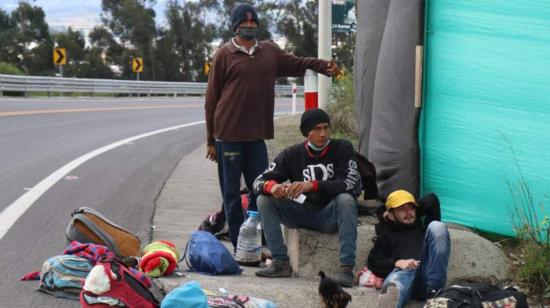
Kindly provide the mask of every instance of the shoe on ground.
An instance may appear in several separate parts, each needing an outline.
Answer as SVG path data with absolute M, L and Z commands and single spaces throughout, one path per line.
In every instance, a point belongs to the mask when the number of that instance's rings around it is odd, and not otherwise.
M 266 269 L 258 271 L 255 274 L 256 276 L 268 278 L 273 278 L 290 277 L 292 274 L 292 270 L 289 261 L 276 260 L 274 259 L 271 263 Z
M 391 283 L 387 288 L 385 292 L 386 293 L 381 293 L 378 298 L 378 308 L 393 308 L 397 307 L 399 293 L 398 292 L 397 286 L 395 284 Z
M 349 288 L 353 286 L 355 278 L 353 274 L 353 271 L 351 267 L 341 267 L 336 274 L 334 278 L 339 284 L 343 287 Z

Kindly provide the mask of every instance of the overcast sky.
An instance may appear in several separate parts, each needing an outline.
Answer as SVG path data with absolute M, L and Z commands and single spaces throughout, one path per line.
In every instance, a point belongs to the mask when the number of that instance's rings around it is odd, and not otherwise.
M 96 25 L 101 25 L 100 15 L 101 11 L 101 0 L 38 0 L 29 2 L 31 5 L 38 6 L 44 10 L 46 16 L 46 20 L 51 30 L 59 30 L 63 31 L 71 25 L 73 29 L 82 31 L 86 35 Z M 155 10 L 156 12 L 156 21 L 157 25 L 165 25 L 164 9 L 168 0 L 156 0 Z M 0 9 L 10 12 L 18 6 L 19 0 L 0 0 Z

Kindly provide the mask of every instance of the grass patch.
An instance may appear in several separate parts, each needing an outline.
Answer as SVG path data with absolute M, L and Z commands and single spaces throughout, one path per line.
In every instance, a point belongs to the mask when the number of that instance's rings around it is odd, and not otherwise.
M 550 217 L 545 211 L 544 202 L 537 202 L 520 166 L 513 147 L 509 140 L 505 138 L 510 148 L 515 166 L 519 176 L 516 182 L 507 181 L 508 188 L 511 194 L 512 199 L 512 203 L 509 207 L 516 234 L 516 239 L 518 243 L 516 253 L 512 254 L 514 266 L 513 271 L 514 279 L 520 283 L 527 291 L 530 296 L 546 303 L 550 303 Z

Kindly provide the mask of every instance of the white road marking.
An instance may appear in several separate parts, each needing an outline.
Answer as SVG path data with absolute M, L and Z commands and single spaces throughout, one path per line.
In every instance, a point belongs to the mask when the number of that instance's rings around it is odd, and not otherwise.
M 56 183 L 70 172 L 87 161 L 99 155 L 123 145 L 143 138 L 170 131 L 205 123 L 205 121 L 197 121 L 153 131 L 124 139 L 97 149 L 81 156 L 75 159 L 54 172 L 44 179 L 21 196 L 0 213 L 0 241 L 18 219 L 33 205 L 35 201 L 52 187 Z

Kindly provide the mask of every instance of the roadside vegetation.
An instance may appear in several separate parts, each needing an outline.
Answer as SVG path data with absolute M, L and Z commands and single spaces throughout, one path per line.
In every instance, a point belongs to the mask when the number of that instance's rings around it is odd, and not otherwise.
M 349 139 L 357 150 L 358 142 L 357 126 L 355 110 L 355 96 L 354 91 L 353 76 L 351 73 L 344 71 L 343 76 L 339 79 L 333 79 L 333 83 L 331 91 L 331 100 L 325 110 L 330 114 L 333 137 L 338 138 Z
M 0 74 L 17 75 L 23 75 L 23 72 L 16 66 L 15 65 L 4 62 L 0 62 Z
M 514 153 L 515 164 L 519 175 L 519 180 L 515 183 L 508 181 L 508 185 L 512 198 L 512 204 L 509 208 L 511 213 L 515 231 L 517 235 L 514 241 L 511 241 L 509 257 L 513 260 L 513 277 L 529 294 L 534 299 L 545 304 L 550 304 L 550 213 L 545 212 L 544 202 L 538 202 L 527 182 Z

